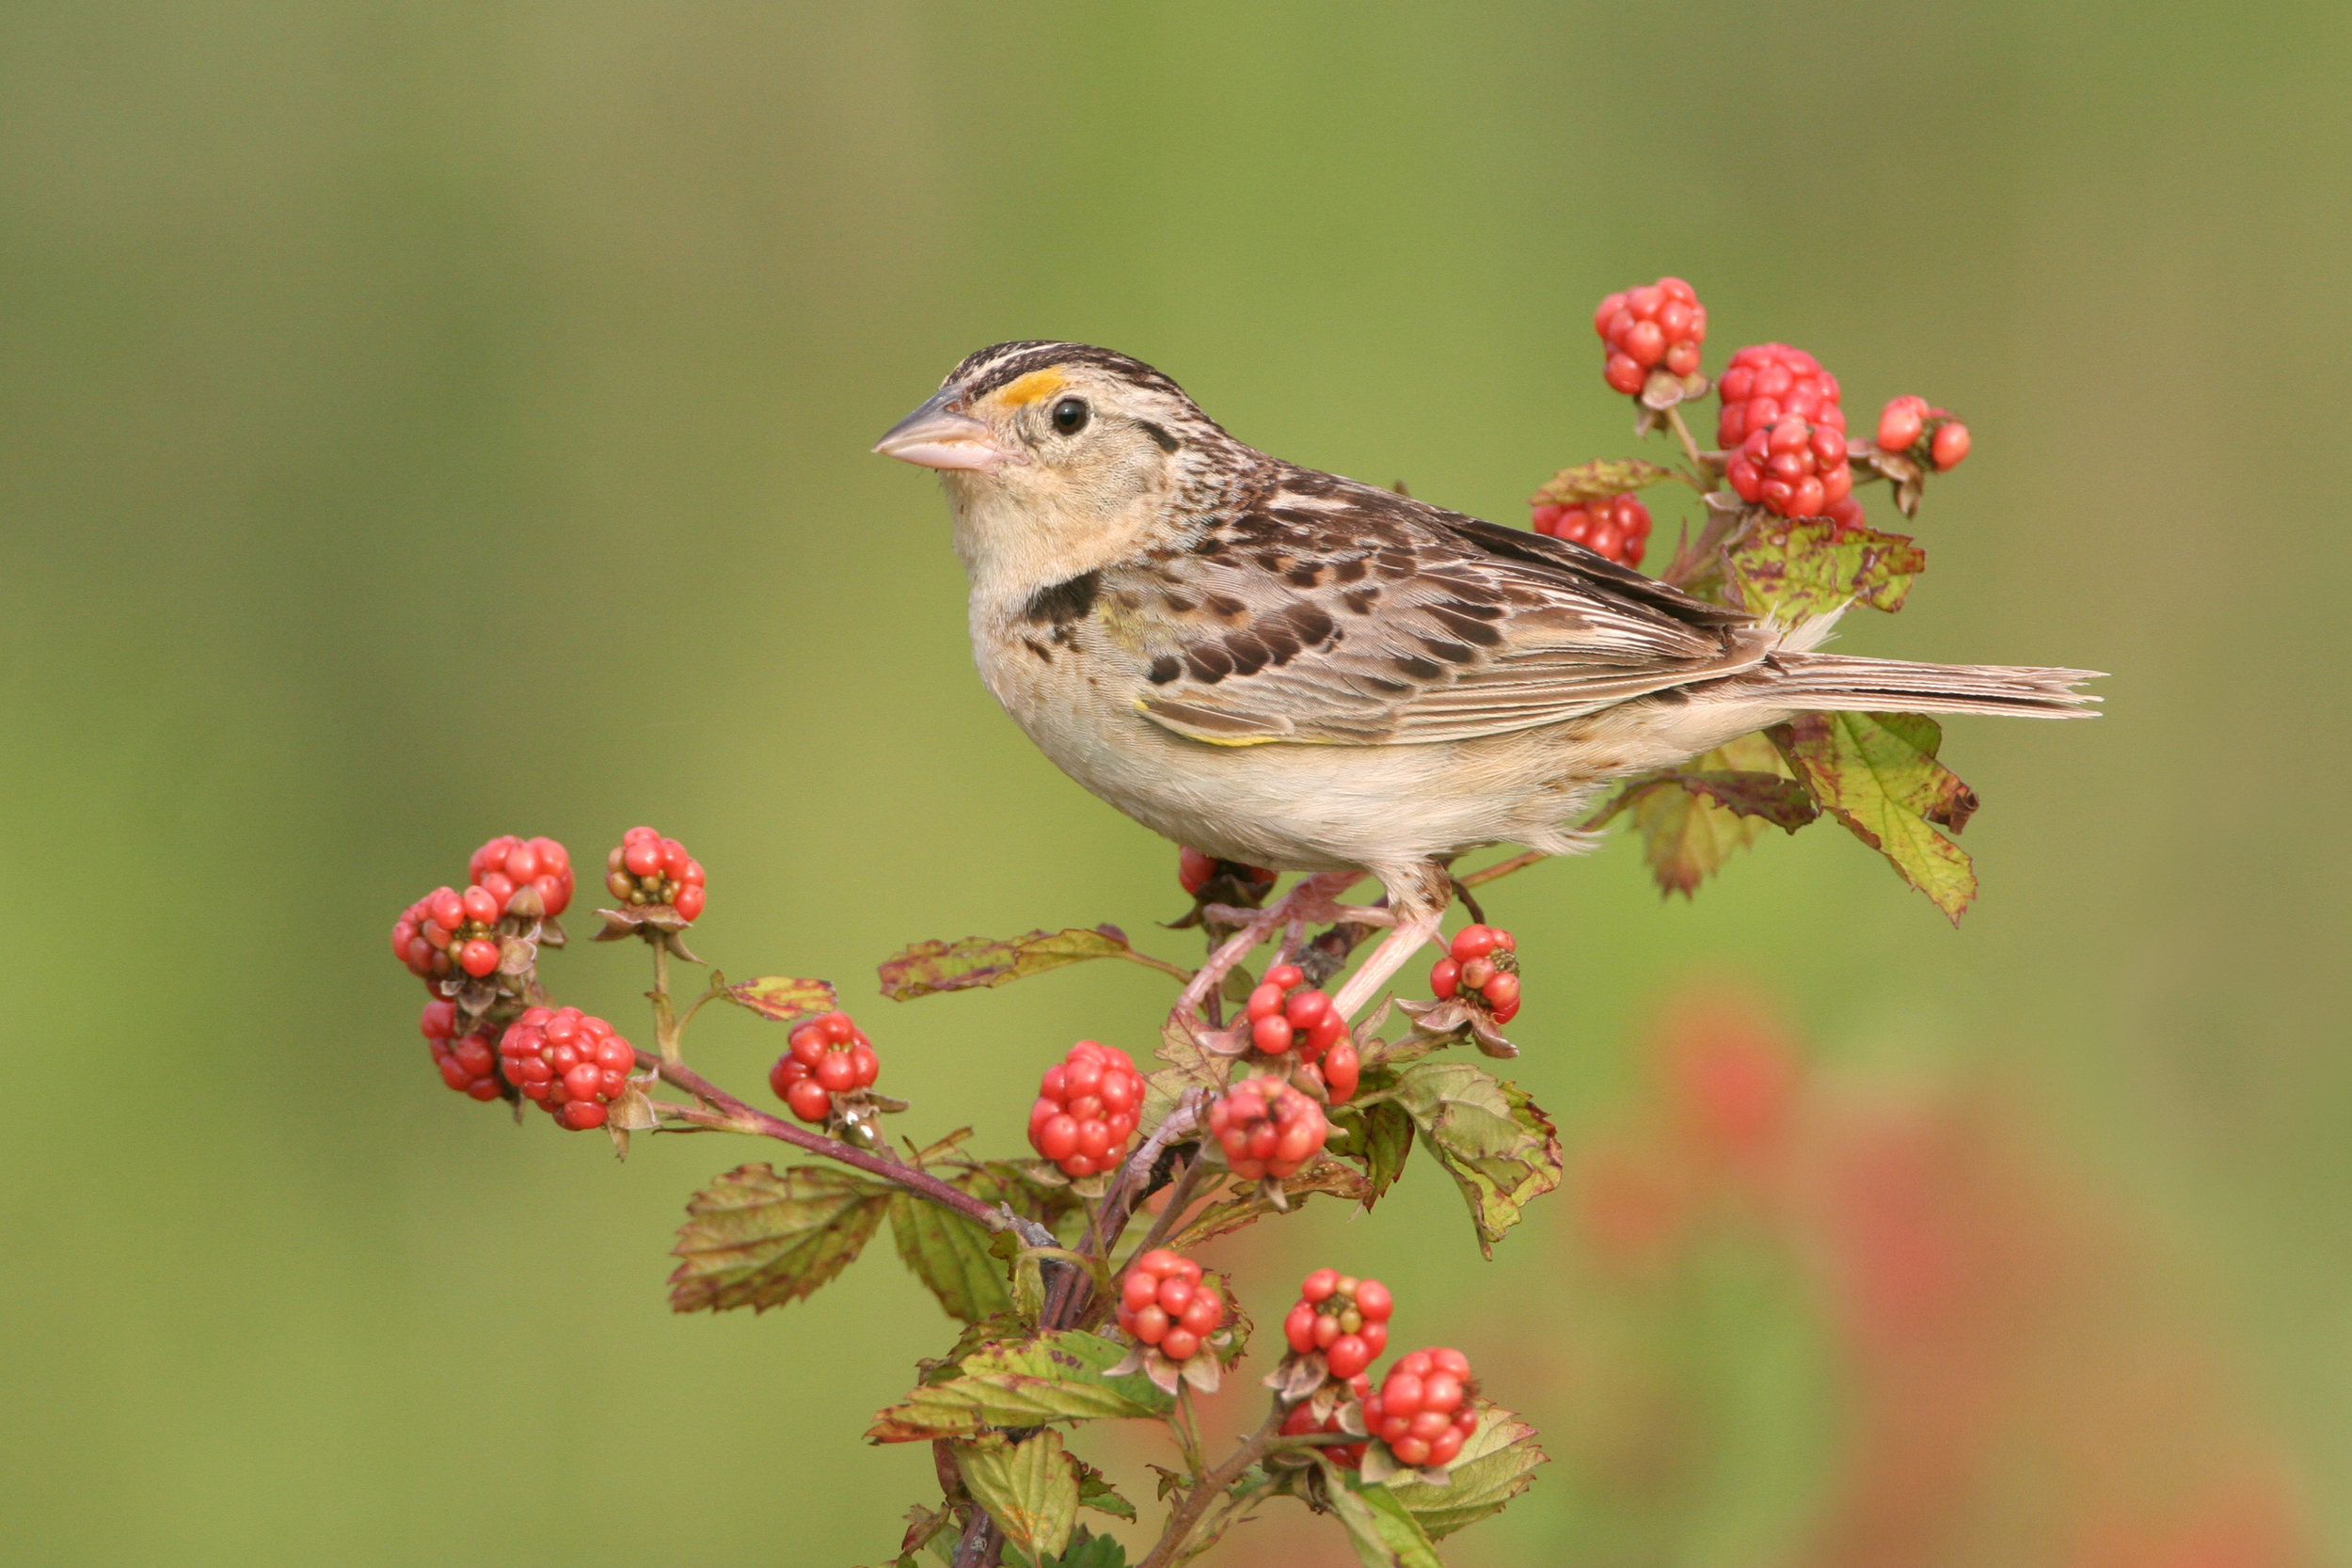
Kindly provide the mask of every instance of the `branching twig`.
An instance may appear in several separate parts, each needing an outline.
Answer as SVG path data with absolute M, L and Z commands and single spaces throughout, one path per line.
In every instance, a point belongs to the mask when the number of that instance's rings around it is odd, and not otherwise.
M 1158 1543 L 1136 1568 L 1168 1568 L 1179 1560 L 1183 1546 L 1204 1514 L 1261 1456 L 1276 1434 L 1284 1413 L 1278 1407 L 1225 1461 L 1188 1490 Z

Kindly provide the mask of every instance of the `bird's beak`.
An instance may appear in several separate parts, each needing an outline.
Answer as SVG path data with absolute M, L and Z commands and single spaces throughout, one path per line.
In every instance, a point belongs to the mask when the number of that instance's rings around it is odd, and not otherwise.
M 935 469 L 971 470 L 986 474 L 1017 458 L 997 444 L 988 424 L 949 407 L 955 388 L 942 390 L 889 430 L 872 449 L 875 452 Z

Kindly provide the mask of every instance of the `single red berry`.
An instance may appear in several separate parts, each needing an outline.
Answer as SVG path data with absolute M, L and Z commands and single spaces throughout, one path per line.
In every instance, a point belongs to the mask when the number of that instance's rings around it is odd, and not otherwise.
M 1126 1053 L 1095 1041 L 1082 1040 L 1041 1076 L 1040 1095 L 1030 1114 L 1029 1139 L 1037 1152 L 1073 1177 L 1085 1177 L 1116 1164 L 1136 1127 L 1144 1090 L 1141 1076 Z
M 1876 434 L 1876 444 L 1881 451 L 1892 453 L 1905 452 L 1919 439 L 1930 407 L 1925 399 L 1911 394 L 1891 399 L 1883 411 Z
M 500 951 L 497 943 L 482 939 L 467 941 L 459 954 L 459 966 L 469 974 L 478 979 L 486 976 L 497 969 L 500 961 Z
M 1497 944 L 1495 930 L 1482 924 L 1474 924 L 1464 927 L 1454 935 L 1449 949 L 1452 958 L 1459 964 L 1483 957 L 1494 950 Z
M 1280 1054 L 1288 1052 L 1293 1042 L 1294 1029 L 1289 1020 L 1278 1014 L 1257 1019 L 1251 1026 L 1252 1040 L 1256 1049 L 1268 1054 Z
M 1359 1053 L 1351 1041 L 1343 1040 L 1330 1048 L 1320 1063 L 1327 1092 L 1333 1103 L 1343 1103 L 1351 1099 L 1359 1084 L 1360 1065 Z
M 1490 1007 L 1499 1009 L 1517 1006 L 1520 992 L 1520 980 L 1518 973 L 1499 973 L 1481 988 L 1481 993 Z
M 1216 874 L 1217 863 L 1215 858 L 1189 847 L 1181 847 L 1179 861 L 1179 883 L 1186 894 L 1196 895 Z
M 1938 426 L 1931 439 L 1931 463 L 1937 471 L 1948 470 L 1965 458 L 1971 449 L 1971 437 L 1966 426 L 1955 420 Z
M 1293 964 L 1279 964 L 1268 971 L 1263 983 L 1274 986 L 1281 992 L 1304 983 L 1304 971 Z
M 1430 983 L 1433 995 L 1440 999 L 1448 999 L 1454 996 L 1458 989 L 1460 965 L 1450 957 L 1438 959 L 1431 971 Z

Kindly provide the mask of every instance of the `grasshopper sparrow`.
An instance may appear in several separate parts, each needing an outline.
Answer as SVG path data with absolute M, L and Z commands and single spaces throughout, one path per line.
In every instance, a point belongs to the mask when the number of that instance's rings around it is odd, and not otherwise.
M 1812 652 L 1826 622 L 1793 630 L 1690 596 L 1574 544 L 1503 527 L 1262 453 L 1227 435 L 1166 375 L 1126 356 L 1076 343 L 1015 341 L 972 354 L 873 450 L 941 472 L 969 586 L 970 636 L 983 682 L 1031 739 L 1077 783 L 1158 833 L 1227 860 L 1295 871 L 1370 873 L 1387 889 L 1395 927 L 1341 995 L 1359 1006 L 1436 931 L 1451 888 L 1444 864 L 1468 848 L 1505 842 L 1557 854 L 1587 846 L 1575 825 L 1614 780 L 1685 761 L 1726 741 L 1808 711 L 1855 710 L 2077 717 L 2092 700 L 2072 690 L 2086 671 L 1899 662 Z

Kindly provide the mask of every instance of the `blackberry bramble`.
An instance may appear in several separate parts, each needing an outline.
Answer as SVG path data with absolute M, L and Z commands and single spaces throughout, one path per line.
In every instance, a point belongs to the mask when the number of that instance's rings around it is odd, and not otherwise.
M 1845 434 L 1846 426 L 1838 383 L 1810 354 L 1776 341 L 1737 350 L 1718 384 L 1721 405 L 1716 444 L 1729 453 L 1754 434 L 1770 429 L 1790 416 Z
M 1113 1168 L 1136 1130 L 1144 1091 L 1143 1080 L 1125 1053 L 1095 1041 L 1082 1040 L 1073 1047 L 1064 1060 L 1045 1071 L 1028 1121 L 1028 1139 L 1038 1153 L 1074 1179 Z
M 797 1026 L 788 1037 L 788 1048 L 770 1070 L 771 1088 L 803 1123 L 821 1124 L 831 1119 L 836 1108 L 836 1097 L 870 1087 L 878 1078 L 879 1061 L 870 1042 L 846 1013 L 835 1011 Z
M 1298 1436 L 1318 1433 L 1338 1433 L 1347 1431 L 1341 1418 L 1343 1402 L 1335 1402 L 1319 1419 L 1316 1415 L 1316 1402 L 1309 1402 L 1294 1405 L 1286 1415 L 1279 1430 L 1282 1436 Z M 1319 1452 L 1342 1468 L 1353 1469 L 1360 1466 L 1367 1444 L 1361 1442 L 1321 1447 Z M 1359 1405 L 1368 1399 L 1370 1392 L 1368 1377 L 1359 1374 L 1346 1381 L 1347 1391 Z
M 500 1069 L 525 1097 L 542 1104 L 564 1128 L 575 1131 L 590 1130 L 604 1124 L 609 1104 L 623 1093 L 635 1062 L 635 1050 L 604 1021 L 573 1007 L 533 1006 L 524 1011 L 505 1032 L 500 1043 Z
M 1844 528 L 1860 527 L 1863 515 L 1859 502 L 1851 498 L 1852 480 L 1844 428 L 1813 422 L 1790 413 L 1770 427 L 1753 429 L 1726 463 L 1726 479 L 1741 499 L 1787 517 L 1828 516 Z
M 500 918 L 509 914 L 530 919 L 551 919 L 564 913 L 575 890 L 574 878 L 564 846 L 550 838 L 501 835 L 479 847 L 469 859 L 469 879 L 494 898 Z
M 1652 371 L 1661 367 L 1677 378 L 1692 377 L 1699 372 L 1708 315 L 1689 283 L 1669 276 L 1656 282 L 1609 295 L 1597 309 L 1593 325 L 1607 348 L 1603 378 L 1613 389 L 1629 395 L 1641 394 Z
M 1946 409 L 1931 406 L 1922 398 L 1906 394 L 1891 400 L 1883 410 L 1874 443 L 1884 453 L 1906 456 L 1936 471 L 1947 471 L 1966 456 L 1972 444 L 1968 429 Z
M 501 1098 L 506 1091 L 496 1074 L 499 1053 L 488 1035 L 479 1032 L 458 1035 L 456 1006 L 449 1000 L 437 998 L 425 1004 L 421 1020 L 421 1032 L 428 1041 L 435 1065 L 448 1087 L 482 1101 Z

